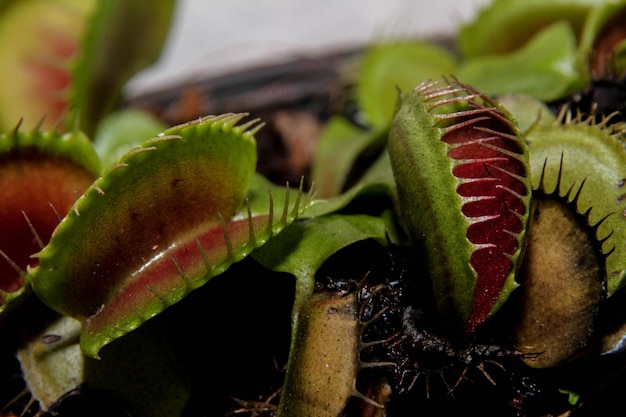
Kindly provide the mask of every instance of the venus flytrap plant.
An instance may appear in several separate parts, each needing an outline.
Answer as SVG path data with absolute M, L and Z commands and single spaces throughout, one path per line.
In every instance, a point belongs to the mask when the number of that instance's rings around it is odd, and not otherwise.
M 96 154 L 77 128 L 67 134 L 15 131 L 0 138 L 0 183 L 16 195 L 18 204 L 0 203 L 0 228 L 19 223 L 22 227 L 2 236 L 22 236 L 24 250 L 16 254 L 5 241 L 0 247 L 8 275 L 0 276 L 3 315 L 33 287 L 34 294 L 60 318 L 26 341 L 18 353 L 33 394 L 52 412 L 58 398 L 81 382 L 119 390 L 124 399 L 146 391 L 139 385 L 120 386 L 118 377 L 101 377 L 111 362 L 128 365 L 129 375 L 173 372 L 172 387 L 166 382 L 154 392 L 181 395 L 173 401 L 152 402 L 149 395 L 130 402 L 144 411 L 136 415 L 179 415 L 190 394 L 176 366 L 163 365 L 170 352 L 166 343 L 150 342 L 163 323 L 155 318 L 219 275 L 228 276 L 229 268 L 244 259 L 259 268 L 293 277 L 295 283 L 288 357 L 278 416 L 339 416 L 357 398 L 361 415 L 396 415 L 395 403 L 422 406 L 419 384 L 455 376 L 445 393 L 446 402 L 472 370 L 490 384 L 499 385 L 486 366 L 489 362 L 508 372 L 500 361 L 504 356 L 517 366 L 506 379 L 529 381 L 529 368 L 555 368 L 572 362 L 582 354 L 621 351 L 624 338 L 623 315 L 618 315 L 607 338 L 604 303 L 623 296 L 623 247 L 624 157 L 623 128 L 607 113 L 599 120 L 565 111 L 556 117 L 549 108 L 588 80 L 596 67 L 622 69 L 623 41 L 606 36 L 622 17 L 621 2 L 495 1 L 459 32 L 460 57 L 429 43 L 392 42 L 373 45 L 360 62 L 352 93 L 359 115 L 356 121 L 335 114 L 324 130 L 311 175 L 321 198 L 313 200 L 314 190 L 274 184 L 255 171 L 257 159 L 255 135 L 263 124 L 258 120 L 244 121 L 245 113 L 210 116 L 168 129 L 144 114 L 124 112 L 105 119 L 123 80 L 157 49 L 172 12 L 173 1 L 158 2 L 158 17 L 145 22 L 141 0 L 123 2 L 56 0 L 51 5 L 63 5 L 44 26 L 55 34 L 46 45 L 35 27 L 29 40 L 54 61 L 51 68 L 22 58 L 29 47 L 0 49 L 0 56 L 18 58 L 38 71 L 15 76 L 19 95 L 43 79 L 49 88 L 28 110 L 15 105 L 20 117 L 56 122 L 62 131 L 71 120 L 91 134 L 106 171 L 91 167 Z M 372 286 L 364 276 L 321 277 L 326 263 L 365 242 L 389 254 L 398 248 L 413 253 L 380 284 Z M 25 10 L 41 15 L 48 7 L 33 1 L 5 1 L 6 23 L 37 27 Z M 139 22 L 148 26 L 148 54 L 137 53 L 139 45 L 114 68 L 104 66 L 131 37 Z M 23 184 L 42 185 L 30 177 L 59 168 L 46 184 L 52 194 L 25 194 Z M 510 404 L 522 404 L 536 389 L 531 383 L 513 387 Z M 22 157 L 23 148 L 54 161 L 40 172 Z M 490 325 L 512 311 L 518 314 L 499 335 L 490 334 Z M 55 206 L 43 227 L 28 209 Z M 608 58 L 597 65 L 591 50 L 608 45 Z M 352 184 L 347 178 L 360 160 L 375 161 L 359 171 Z M 67 105 L 77 105 L 80 118 L 66 118 Z M 34 383 L 57 372 L 60 384 Z M 146 352 L 147 364 L 133 363 L 132 353 Z M 87 171 L 82 182 L 70 179 L 80 169 Z M 58 354 L 71 349 L 71 366 Z M 7 103 L 0 92 L 0 123 Z M 73 134 L 82 145 L 63 145 Z M 561 239 L 561 230 L 568 230 L 574 241 Z M 1 24 L 0 39 L 11 38 Z M 0 67 L 9 77 L 8 58 Z M 377 261 L 364 258 L 362 269 Z M 103 95 L 100 80 L 111 87 Z M 497 67 L 498 77 L 485 71 Z M 373 376 L 362 369 L 377 368 Z
M 292 315 L 290 351 L 278 414 L 283 417 L 304 415 L 331 416 L 344 409 L 351 397 L 356 396 L 370 403 L 374 403 L 356 389 L 356 382 L 359 370 L 365 366 L 359 359 L 362 329 L 366 324 L 360 322 L 356 295 L 353 291 L 342 295 L 333 293 L 327 294 L 315 290 L 315 274 L 328 258 L 355 242 L 373 240 L 382 245 L 388 245 L 386 234 L 388 226 L 383 218 L 361 214 L 347 215 L 337 213 L 315 218 L 297 220 L 280 234 L 254 253 L 253 257 L 266 267 L 278 272 L 287 272 L 296 278 L 296 287 Z M 333 339 L 337 343 L 329 343 Z
M 395 191 L 388 154 L 384 152 L 379 158 L 349 190 L 332 198 L 315 200 L 287 229 L 253 253 L 252 257 L 265 267 L 278 272 L 285 272 L 294 276 L 296 283 L 292 310 L 290 350 L 284 383 L 276 415 L 283 417 L 307 415 L 325 416 L 337 415 L 354 396 L 380 412 L 384 409 L 376 400 L 365 395 L 355 387 L 360 370 L 368 367 L 394 366 L 390 363 L 363 363 L 360 358 L 361 350 L 370 345 L 362 341 L 362 334 L 369 322 L 362 317 L 363 302 L 359 293 L 365 284 L 363 279 L 357 284 L 359 288 L 343 292 L 316 290 L 316 274 L 328 259 L 357 242 L 374 241 L 382 247 L 401 242 L 392 212 Z M 350 214 L 351 207 L 358 207 L 360 198 L 379 198 L 382 204 L 355 214 Z M 339 338 L 338 343 L 328 344 L 329 337 Z
M 474 333 L 487 318 L 501 306 L 516 286 L 515 275 L 522 257 L 530 194 L 530 179 L 528 169 L 528 151 L 511 116 L 488 97 L 456 80 L 424 82 L 410 92 L 401 94 L 401 102 L 390 133 L 388 146 L 399 195 L 399 212 L 404 226 L 416 245 L 425 255 L 428 271 L 441 313 L 453 321 L 460 320 L 466 332 Z

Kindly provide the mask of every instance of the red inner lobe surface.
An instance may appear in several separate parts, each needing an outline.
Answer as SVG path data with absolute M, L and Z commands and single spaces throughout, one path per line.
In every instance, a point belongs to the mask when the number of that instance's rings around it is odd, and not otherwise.
M 471 333 L 485 320 L 498 297 L 507 278 L 513 267 L 511 257 L 518 250 L 519 244 L 517 236 L 523 229 L 522 217 L 526 212 L 525 203 L 520 197 L 528 194 L 526 186 L 520 178 L 526 177 L 527 173 L 525 165 L 522 160 L 523 150 L 515 137 L 512 127 L 500 118 L 483 118 L 471 123 L 461 119 L 458 123 L 466 123 L 463 127 L 449 130 L 442 140 L 450 145 L 448 156 L 457 162 L 451 173 L 462 181 L 457 188 L 457 194 L 463 199 L 462 212 L 471 222 L 466 235 L 469 241 L 478 246 L 470 258 L 470 263 L 477 275 L 473 305 L 467 325 Z
M 26 152 L 0 161 L 0 187 L 2 198 L 0 202 L 0 248 L 10 260 L 23 270 L 30 266 L 36 265 L 36 260 L 30 257 L 41 249 L 28 223 L 28 220 L 43 244 L 47 243 L 53 231 L 59 223 L 57 216 L 65 215 L 77 198 L 94 180 L 93 175 L 71 162 L 58 158 Z M 0 289 L 7 292 L 14 292 L 22 286 L 22 279 L 20 275 L 6 259 L 0 257 Z

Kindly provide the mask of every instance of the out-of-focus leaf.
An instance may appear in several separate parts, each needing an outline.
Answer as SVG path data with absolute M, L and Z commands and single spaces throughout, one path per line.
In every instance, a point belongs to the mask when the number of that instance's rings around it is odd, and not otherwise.
M 497 97 L 499 104 L 508 110 L 515 119 L 521 132 L 523 133 L 536 124 L 544 125 L 550 125 L 555 122 L 556 117 L 552 110 L 542 101 L 526 94 L 514 93 L 509 93 Z
M 324 199 L 322 198 L 315 200 L 305 211 L 301 218 L 316 217 L 341 211 L 347 208 L 359 197 L 380 203 L 389 203 L 388 209 L 392 208 L 396 203 L 397 198 L 395 183 L 388 153 L 385 149 L 372 165 L 371 165 L 358 182 L 349 189 L 342 193 L 333 197 Z M 353 211 L 368 214 L 377 214 L 376 210 L 380 211 L 381 207 L 372 207 L 366 203 L 358 205 L 358 201 Z
M 51 0 L 47 1 L 27 0 L 5 0 L 0 3 L 0 74 L 5 81 L 0 92 L 0 130 L 8 130 L 22 120 L 26 129 L 34 128 L 43 120 L 42 129 L 51 130 L 68 111 L 69 90 L 74 79 L 71 69 L 81 51 L 80 41 L 86 30 L 88 20 L 97 7 L 98 0 Z
M 521 48 L 507 54 L 493 55 L 485 55 L 468 60 L 460 67 L 456 75 L 462 81 L 487 94 L 498 95 L 509 93 L 523 93 L 544 101 L 549 101 L 562 98 L 569 93 L 580 89 L 584 85 L 583 76 L 578 72 L 577 53 L 575 35 L 568 22 L 559 21 L 541 31 Z
M 99 121 L 117 105 L 124 85 L 134 75 L 155 62 L 161 54 L 162 48 L 169 33 L 172 20 L 177 4 L 177 0 L 128 0 L 120 1 L 98 0 L 97 7 L 87 23 L 87 30 L 81 40 L 80 51 L 76 64 L 72 71 L 73 79 L 70 92 L 70 105 L 77 109 L 81 127 L 88 135 L 92 135 Z
M 418 41 L 399 41 L 380 42 L 370 46 L 361 60 L 355 88 L 355 93 L 357 104 L 364 115 L 366 121 L 374 131 L 386 131 L 391 123 L 398 99 L 398 90 L 407 91 L 415 87 L 422 82 L 429 79 L 438 78 L 455 73 L 457 65 L 455 57 L 451 51 L 432 42 Z
M 383 134 L 370 130 L 365 130 L 356 126 L 344 118 L 335 116 L 327 122 L 319 139 L 317 152 L 313 164 L 311 173 L 312 181 L 316 186 L 318 198 L 327 198 L 335 196 L 341 193 L 346 180 L 358 157 L 368 148 L 377 146 L 382 147 L 385 139 Z

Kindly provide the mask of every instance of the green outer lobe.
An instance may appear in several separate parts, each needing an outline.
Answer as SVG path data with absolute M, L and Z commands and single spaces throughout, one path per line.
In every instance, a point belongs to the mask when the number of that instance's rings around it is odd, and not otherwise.
M 256 121 L 240 126 L 234 126 L 244 115 L 227 114 L 220 116 L 212 116 L 167 130 L 164 134 L 127 153 L 119 163 L 105 172 L 78 201 L 56 230 L 50 242 L 39 255 L 40 266 L 32 272 L 34 290 L 45 303 L 59 312 L 84 320 L 98 311 L 119 293 L 130 286 L 136 274 L 149 259 L 155 260 L 169 247 L 194 235 L 220 225 L 220 214 L 226 222 L 237 212 L 246 194 L 256 167 L 256 145 L 252 131 L 247 131 Z M 144 318 L 155 314 L 154 305 L 136 306 L 136 315 Z M 173 279 L 184 284 L 179 274 Z
M 626 256 L 623 242 L 626 237 L 626 197 L 626 186 L 624 182 L 626 178 L 626 152 L 623 142 L 615 137 L 607 130 L 586 122 L 563 124 L 558 123 L 547 127 L 537 127 L 529 131 L 526 137 L 530 151 L 530 163 L 534 187 L 536 188 L 546 159 L 546 189 L 554 188 L 562 155 L 563 161 L 561 179 L 564 188 L 578 187 L 584 179 L 585 184 L 577 201 L 581 212 L 593 207 L 589 216 L 591 224 L 595 224 L 606 215 L 611 214 L 598 228 L 598 238 L 603 239 L 612 231 L 613 235 L 602 245 L 606 254 L 615 246 L 615 251 L 607 257 L 608 294 L 610 295 L 623 286 L 626 273 Z
M 418 239 L 428 252 L 437 254 L 437 258 L 429 260 L 428 268 L 431 275 L 439 278 L 433 281 L 435 296 L 447 312 L 451 309 L 462 317 L 467 318 L 472 304 L 474 282 L 466 278 L 476 275 L 468 262 L 474 248 L 463 232 L 469 227 L 469 223 L 461 213 L 462 200 L 454 191 L 458 181 L 452 174 L 452 165 L 450 159 L 446 157 L 447 145 L 442 141 L 440 130 L 434 127 L 435 121 L 417 92 L 412 91 L 402 96 L 402 104 L 396 116 L 390 132 L 388 146 L 400 201 L 400 211 L 407 230 L 415 231 L 420 236 L 412 236 Z M 462 233 L 452 232 L 462 230 Z

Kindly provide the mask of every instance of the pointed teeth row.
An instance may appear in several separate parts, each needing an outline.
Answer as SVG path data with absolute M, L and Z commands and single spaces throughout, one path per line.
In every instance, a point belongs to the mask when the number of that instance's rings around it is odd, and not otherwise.
M 588 207 L 583 213 L 579 207 L 579 200 L 586 183 L 586 178 L 583 178 L 578 186 L 573 182 L 564 193 L 562 188 L 563 162 L 564 158 L 562 154 L 559 164 L 559 169 L 557 175 L 557 179 L 553 189 L 548 191 L 546 188 L 546 171 L 547 159 L 544 161 L 538 187 L 532 191 L 539 192 L 547 196 L 551 196 L 560 200 L 565 204 L 570 207 L 575 214 L 582 217 L 585 223 L 591 230 L 601 249 L 602 254 L 605 258 L 615 251 L 615 246 L 608 250 L 602 250 L 603 244 L 610 239 L 613 234 L 613 230 L 609 231 L 606 236 L 601 238 L 597 236 L 598 231 L 601 225 L 610 217 L 616 213 L 608 213 L 593 224 L 590 219 L 593 207 Z
M 578 124 L 592 126 L 596 127 L 602 130 L 607 130 L 611 135 L 615 135 L 621 137 L 626 133 L 626 123 L 620 122 L 616 123 L 612 123 L 612 120 L 619 115 L 618 111 L 608 114 L 601 114 L 599 122 L 597 116 L 597 104 L 594 103 L 593 107 L 588 113 L 584 113 L 577 109 L 574 113 L 567 105 L 561 107 L 554 122 L 555 125 L 568 124 Z

